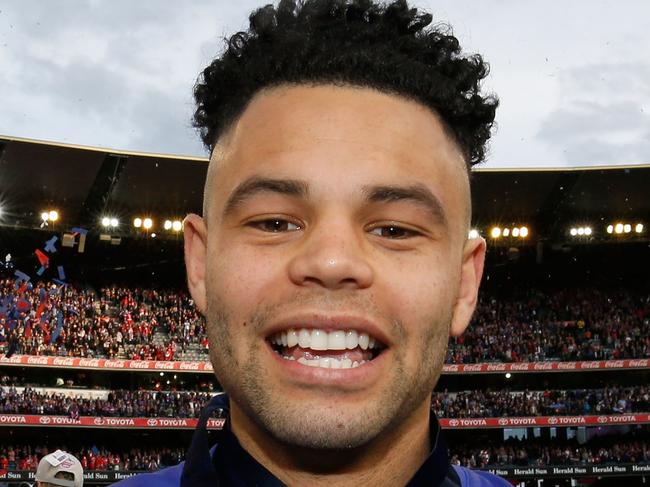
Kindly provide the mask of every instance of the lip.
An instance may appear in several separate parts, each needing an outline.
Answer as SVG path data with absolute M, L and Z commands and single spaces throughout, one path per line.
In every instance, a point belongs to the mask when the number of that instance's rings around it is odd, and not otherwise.
M 316 385 L 323 387 L 329 387 L 352 391 L 365 389 L 377 381 L 384 375 L 383 371 L 384 365 L 388 359 L 390 351 L 386 349 L 375 358 L 355 368 L 345 369 L 331 369 L 307 366 L 294 361 L 284 359 L 273 350 L 268 340 L 265 348 L 272 357 L 272 362 L 279 367 L 282 373 L 286 375 L 288 381 L 298 384 L 311 386 Z
M 322 329 L 328 332 L 340 330 L 343 331 L 350 330 L 354 330 L 360 333 L 364 332 L 377 340 L 386 348 L 390 348 L 392 342 L 383 330 L 376 324 L 368 319 L 356 316 L 343 314 L 334 316 L 315 313 L 304 313 L 306 314 L 295 315 L 274 323 L 270 327 L 265 330 L 264 338 L 267 340 L 276 333 L 290 329 Z

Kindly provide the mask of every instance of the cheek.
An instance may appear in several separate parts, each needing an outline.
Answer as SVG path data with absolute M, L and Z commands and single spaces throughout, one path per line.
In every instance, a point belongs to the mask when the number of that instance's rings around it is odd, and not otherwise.
M 458 279 L 455 278 L 449 258 L 433 256 L 431 258 L 408 262 L 401 262 L 394 276 L 386 276 L 386 285 L 392 289 L 391 293 L 393 297 L 388 301 L 398 307 L 397 316 L 402 316 L 405 324 L 412 323 L 416 326 L 430 326 L 432 318 L 436 322 L 442 317 L 448 316 L 452 308 L 458 285 Z
M 277 286 L 283 275 L 283 266 L 277 256 L 265 256 L 244 246 L 233 246 L 216 249 L 212 252 L 208 271 L 209 283 L 207 291 L 208 297 L 215 296 L 223 303 L 227 305 L 229 314 L 237 321 L 242 321 L 263 307 L 274 302 L 274 295 L 281 286 Z

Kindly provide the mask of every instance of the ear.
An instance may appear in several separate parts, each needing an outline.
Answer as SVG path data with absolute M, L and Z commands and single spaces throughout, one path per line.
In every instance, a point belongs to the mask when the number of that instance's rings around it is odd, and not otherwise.
M 207 252 L 207 230 L 204 220 L 199 216 L 195 214 L 188 214 L 184 221 L 184 252 L 188 286 L 191 295 L 199 311 L 204 315 L 207 308 L 207 304 L 205 280 L 206 258 Z
M 450 331 L 450 336 L 459 336 L 464 332 L 469 323 L 477 303 L 478 291 L 483 272 L 486 250 L 486 241 L 482 238 L 478 237 L 473 239 L 468 239 L 465 245 L 461 266 L 461 278 L 457 300 L 455 304 Z

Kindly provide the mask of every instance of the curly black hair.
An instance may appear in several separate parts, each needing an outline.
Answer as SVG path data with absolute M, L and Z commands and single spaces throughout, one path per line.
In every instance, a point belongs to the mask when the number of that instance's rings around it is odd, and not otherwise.
M 204 144 L 211 151 L 218 139 L 233 121 L 240 116 L 253 96 L 263 89 L 285 84 L 327 84 L 367 87 L 415 100 L 433 110 L 441 118 L 446 129 L 461 149 L 469 167 L 484 160 L 498 101 L 495 96 L 480 94 L 480 83 L 488 75 L 488 66 L 479 54 L 463 55 L 457 39 L 446 24 L 431 25 L 432 15 L 410 7 L 406 0 L 398 0 L 386 5 L 379 4 L 372 0 L 280 0 L 278 7 L 268 5 L 252 12 L 248 31 L 235 33 L 228 39 L 225 51 L 205 68 L 193 88 L 197 106 L 194 116 L 194 126 L 199 129 Z

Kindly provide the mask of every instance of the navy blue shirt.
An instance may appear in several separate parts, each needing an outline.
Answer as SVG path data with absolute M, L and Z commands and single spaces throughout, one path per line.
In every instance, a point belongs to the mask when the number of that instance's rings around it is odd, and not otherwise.
M 215 410 L 220 409 L 227 413 L 229 406 L 228 398 L 224 393 L 214 397 L 202 412 L 185 461 L 178 465 L 153 473 L 139 475 L 122 481 L 112 485 L 123 487 L 143 487 L 147 486 L 164 487 L 250 487 L 279 487 L 285 485 L 248 453 L 241 445 L 230 429 L 229 420 L 219 435 L 218 444 L 209 449 L 206 425 Z M 429 456 L 408 483 L 406 487 L 509 487 L 510 483 L 501 478 L 486 472 L 468 470 L 464 468 L 450 465 L 447 449 L 436 416 L 432 412 L 430 422 L 430 436 L 432 440 L 432 448 Z

